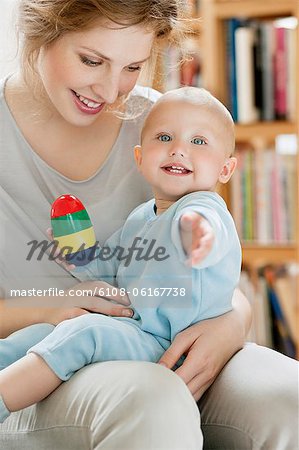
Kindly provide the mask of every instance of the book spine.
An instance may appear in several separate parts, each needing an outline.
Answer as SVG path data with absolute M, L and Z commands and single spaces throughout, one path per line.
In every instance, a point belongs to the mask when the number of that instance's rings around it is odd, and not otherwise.
M 267 183 L 264 164 L 264 150 L 260 149 L 256 149 L 254 156 L 254 172 L 255 194 L 256 216 L 256 223 L 255 234 L 256 238 L 259 243 L 266 243 L 269 241 L 267 221 L 268 221 L 268 210 L 267 205 L 268 203 L 266 181 Z
M 241 123 L 250 123 L 256 121 L 258 118 L 258 114 L 255 105 L 254 82 L 254 72 L 253 49 L 255 38 L 255 29 L 248 27 L 240 27 L 235 31 L 236 49 L 236 71 L 238 107 L 238 121 Z
M 271 121 L 275 119 L 274 102 L 274 70 L 273 66 L 274 62 L 274 41 L 273 22 L 265 22 L 260 24 L 261 53 L 261 67 L 263 106 L 261 114 L 263 120 L 267 121 Z
M 296 62 L 297 58 L 296 53 L 296 29 L 286 29 L 286 33 L 287 63 L 287 88 L 286 86 L 287 94 L 287 119 L 291 121 L 295 121 L 296 117 L 296 76 L 299 74 L 296 74 Z
M 287 109 L 286 105 L 287 99 L 286 89 L 287 75 L 287 66 L 286 47 L 285 43 L 286 29 L 278 26 L 275 30 L 275 48 L 274 69 L 275 77 L 274 75 L 275 85 L 275 108 L 276 118 L 282 120 L 286 119 L 286 115 Z
M 236 68 L 236 56 L 235 33 L 236 29 L 241 26 L 241 21 L 235 18 L 233 18 L 226 21 L 226 50 L 228 65 L 227 77 L 229 109 L 235 122 L 238 121 L 238 106 L 237 91 Z

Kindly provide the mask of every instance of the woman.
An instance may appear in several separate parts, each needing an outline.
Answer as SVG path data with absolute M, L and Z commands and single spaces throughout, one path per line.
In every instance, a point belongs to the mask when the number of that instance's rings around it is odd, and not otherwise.
M 149 107 L 159 95 L 154 91 L 135 87 L 139 74 L 154 54 L 160 40 L 170 38 L 180 26 L 180 2 L 172 0 L 133 0 L 129 2 L 112 0 L 47 0 L 22 0 L 20 4 L 20 29 L 24 37 L 22 69 L 1 84 L 0 131 L 1 236 L 6 236 L 1 242 L 1 338 L 31 324 L 24 347 L 48 333 L 52 326 L 65 319 L 91 311 L 114 315 L 130 314 L 130 309 L 99 298 L 51 295 L 51 288 L 66 290 L 74 287 L 74 279 L 57 264 L 31 250 L 46 238 L 50 205 L 57 196 L 69 192 L 82 199 L 90 214 L 100 244 L 119 226 L 134 207 L 151 196 L 150 191 L 138 175 L 133 163 L 133 147 L 138 141 L 142 122 Z M 251 317 L 245 300 L 238 291 L 234 298 L 234 309 L 231 313 L 196 325 L 182 332 L 162 358 L 161 364 L 171 368 L 183 353 L 188 353 L 185 363 L 174 373 L 158 365 L 122 361 L 97 364 L 84 368 L 43 402 L 18 414 L 13 414 L 0 429 L 0 443 L 9 448 L 17 447 L 60 449 L 106 448 L 119 449 L 200 449 L 202 444 L 198 411 L 188 391 L 187 386 L 196 400 L 200 398 L 232 355 L 242 347 Z M 296 376 L 294 362 L 273 352 L 253 346 L 241 351 L 233 358 L 201 400 L 202 419 L 206 448 L 236 449 L 263 448 L 280 449 L 295 448 L 291 421 L 295 418 L 294 407 L 295 393 L 291 392 L 290 376 Z M 286 405 L 281 408 L 285 417 L 274 413 L 277 396 L 284 398 Z M 133 120 L 123 120 L 121 116 L 134 116 Z M 275 383 L 270 381 L 272 370 L 275 375 Z M 262 423 L 267 411 L 267 426 Z

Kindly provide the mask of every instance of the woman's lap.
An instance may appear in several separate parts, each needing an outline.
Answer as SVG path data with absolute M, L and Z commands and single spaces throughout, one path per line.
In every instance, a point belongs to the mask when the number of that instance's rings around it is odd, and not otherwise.
M 144 362 L 113 361 L 90 365 L 77 372 L 68 382 L 64 383 L 45 400 L 18 413 L 13 413 L 0 427 L 0 448 L 30 450 L 98 450 L 102 449 L 125 450 L 187 450 L 200 450 L 202 446 L 202 437 L 200 429 L 200 417 L 196 404 L 182 380 L 167 369 L 156 364 Z
M 244 349 L 237 353 L 225 367 L 213 385 L 199 402 L 204 440 L 204 449 L 239 450 L 298 450 L 298 362 L 271 350 L 254 344 L 247 344 Z
M 29 450 L 107 449 L 188 450 L 201 448 L 200 420 L 194 404 L 185 385 L 167 369 L 151 363 L 118 361 L 94 364 L 83 369 L 62 385 L 44 401 L 19 413 L 14 413 L 0 428 L 0 448 Z M 298 363 L 274 351 L 253 344 L 249 344 L 234 356 L 199 403 L 204 437 L 204 449 L 209 450 L 294 450 L 298 448 Z

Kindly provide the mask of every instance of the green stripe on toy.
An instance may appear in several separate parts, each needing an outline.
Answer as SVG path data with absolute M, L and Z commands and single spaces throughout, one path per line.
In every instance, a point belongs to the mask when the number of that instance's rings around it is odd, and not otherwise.
M 85 229 L 90 228 L 92 225 L 88 214 L 86 209 L 51 219 L 53 231 L 56 237 L 62 236 L 70 233 L 70 226 L 71 225 L 72 232 L 78 232 Z
M 89 216 L 82 203 L 78 198 L 69 194 L 65 194 L 56 199 L 52 205 L 51 214 L 51 222 L 54 240 L 56 240 L 60 249 L 72 254 L 66 255 L 66 260 L 70 259 L 71 263 L 75 265 L 84 265 L 90 262 L 90 255 L 93 254 L 96 244 L 96 240 L 93 228 Z

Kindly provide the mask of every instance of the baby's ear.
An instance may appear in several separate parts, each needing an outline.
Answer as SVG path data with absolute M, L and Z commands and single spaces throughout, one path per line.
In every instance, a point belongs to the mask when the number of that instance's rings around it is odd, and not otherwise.
M 136 145 L 134 148 L 134 156 L 137 167 L 140 168 L 140 167 L 142 160 L 142 149 L 140 145 Z
M 232 175 L 237 165 L 237 160 L 235 157 L 231 157 L 227 159 L 223 167 L 219 177 L 218 180 L 219 182 L 224 184 L 228 182 Z

